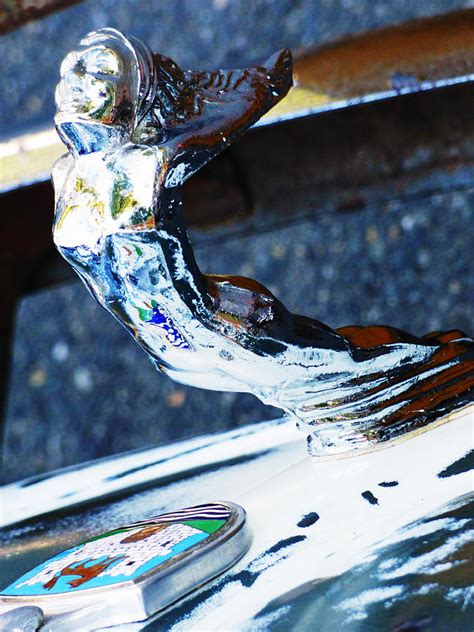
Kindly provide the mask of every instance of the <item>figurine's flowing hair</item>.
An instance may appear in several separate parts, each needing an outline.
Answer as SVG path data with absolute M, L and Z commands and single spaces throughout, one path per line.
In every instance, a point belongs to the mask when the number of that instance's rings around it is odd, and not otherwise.
M 86 35 L 79 43 L 79 50 L 95 47 L 100 47 L 111 50 L 120 61 L 121 68 L 120 75 L 120 81 L 124 89 L 121 100 L 116 106 L 112 123 L 129 127 L 131 132 L 135 129 L 151 107 L 155 98 L 159 81 L 155 66 L 153 55 L 149 48 L 137 39 L 131 36 L 127 37 L 116 29 L 104 28 Z M 124 93 L 127 98 L 122 98 Z

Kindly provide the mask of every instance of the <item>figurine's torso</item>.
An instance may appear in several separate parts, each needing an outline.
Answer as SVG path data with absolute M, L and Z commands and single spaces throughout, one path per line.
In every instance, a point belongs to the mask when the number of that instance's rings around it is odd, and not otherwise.
M 160 153 L 158 149 L 134 145 L 128 143 L 109 154 L 96 152 L 73 158 L 69 155 L 61 158 L 56 164 L 53 170 L 53 178 L 57 197 L 54 236 L 55 244 L 61 248 L 85 248 L 98 255 L 102 239 L 108 235 L 119 233 L 132 233 L 155 227 L 153 209 L 155 189 L 155 177 L 160 168 Z
M 245 348 L 245 328 L 207 308 L 190 270 L 178 231 L 176 235 L 156 225 L 156 200 L 160 196 L 161 154 L 159 149 L 127 144 L 110 154 L 93 153 L 73 158 L 69 156 L 61 159 L 55 166 L 53 177 L 57 196 L 54 240 L 61 253 L 75 269 L 98 301 L 128 329 L 162 369 L 179 381 L 208 388 L 250 391 L 260 384 L 270 399 L 273 387 L 301 375 L 298 355 L 289 358 L 287 346 L 279 345 L 273 363 L 273 371 L 268 371 L 268 358 Z M 305 361 L 321 365 L 317 350 L 307 349 Z M 191 298 L 183 301 L 183 286 Z M 240 290 L 254 296 L 250 290 Z M 267 300 L 262 294 L 261 301 Z

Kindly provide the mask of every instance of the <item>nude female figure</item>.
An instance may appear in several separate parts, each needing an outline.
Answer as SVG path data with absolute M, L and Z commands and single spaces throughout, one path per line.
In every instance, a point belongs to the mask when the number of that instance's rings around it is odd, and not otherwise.
M 277 52 L 261 66 L 244 70 L 184 73 L 171 59 L 150 52 L 143 44 L 110 28 L 88 34 L 63 62 L 57 93 L 56 128 L 70 151 L 54 166 L 53 177 L 56 194 L 54 241 L 62 255 L 74 268 L 99 303 L 126 327 L 160 370 L 179 382 L 209 389 L 248 392 L 292 415 L 307 433 L 311 454 L 340 452 L 397 437 L 473 400 L 474 374 L 474 342 L 460 331 L 438 332 L 419 338 L 390 327 L 350 327 L 334 330 L 313 319 L 292 314 L 267 289 L 255 281 L 241 277 L 202 274 L 197 266 L 182 215 L 181 189 L 184 181 L 231 143 L 285 95 L 293 82 L 290 51 Z

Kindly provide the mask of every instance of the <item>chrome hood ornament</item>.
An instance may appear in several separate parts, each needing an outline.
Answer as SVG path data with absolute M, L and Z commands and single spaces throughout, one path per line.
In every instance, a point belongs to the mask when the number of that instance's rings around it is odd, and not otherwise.
M 292 415 L 307 434 L 310 453 L 316 455 L 343 452 L 389 440 L 424 426 L 472 400 L 474 377 L 474 341 L 459 331 L 435 332 L 419 338 L 390 327 L 345 327 L 336 331 L 313 319 L 292 314 L 267 289 L 255 281 L 241 277 L 202 274 L 196 263 L 182 214 L 181 190 L 183 182 L 231 143 L 288 93 L 292 80 L 290 51 L 275 53 L 262 66 L 241 70 L 202 72 L 183 71 L 170 59 L 150 52 L 145 45 L 110 28 L 89 34 L 63 62 L 57 94 L 56 126 L 69 151 L 54 167 L 53 177 L 56 194 L 54 242 L 65 259 L 71 264 L 100 304 L 125 326 L 151 358 L 156 368 L 179 382 L 209 389 L 248 392 Z

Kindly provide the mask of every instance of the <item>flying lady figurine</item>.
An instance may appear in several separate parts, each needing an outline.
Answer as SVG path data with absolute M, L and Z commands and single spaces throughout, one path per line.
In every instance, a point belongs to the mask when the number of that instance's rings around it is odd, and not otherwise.
M 63 61 L 57 95 L 56 129 L 69 150 L 54 166 L 53 177 L 56 194 L 54 242 L 65 259 L 71 264 L 100 304 L 125 326 L 151 358 L 156 368 L 179 382 L 213 390 L 248 392 L 292 415 L 307 433 L 310 453 L 317 455 L 367 447 L 424 427 L 472 401 L 474 381 L 474 341 L 459 331 L 435 332 L 419 338 L 390 327 L 347 327 L 336 330 L 310 318 L 293 314 L 260 283 L 243 277 L 202 274 L 197 266 L 182 214 L 181 189 L 184 181 L 236 139 L 289 92 L 292 82 L 291 54 L 286 50 L 276 53 L 260 66 L 243 70 L 203 72 L 182 71 L 171 59 L 152 53 L 141 42 L 110 28 L 88 34 Z

